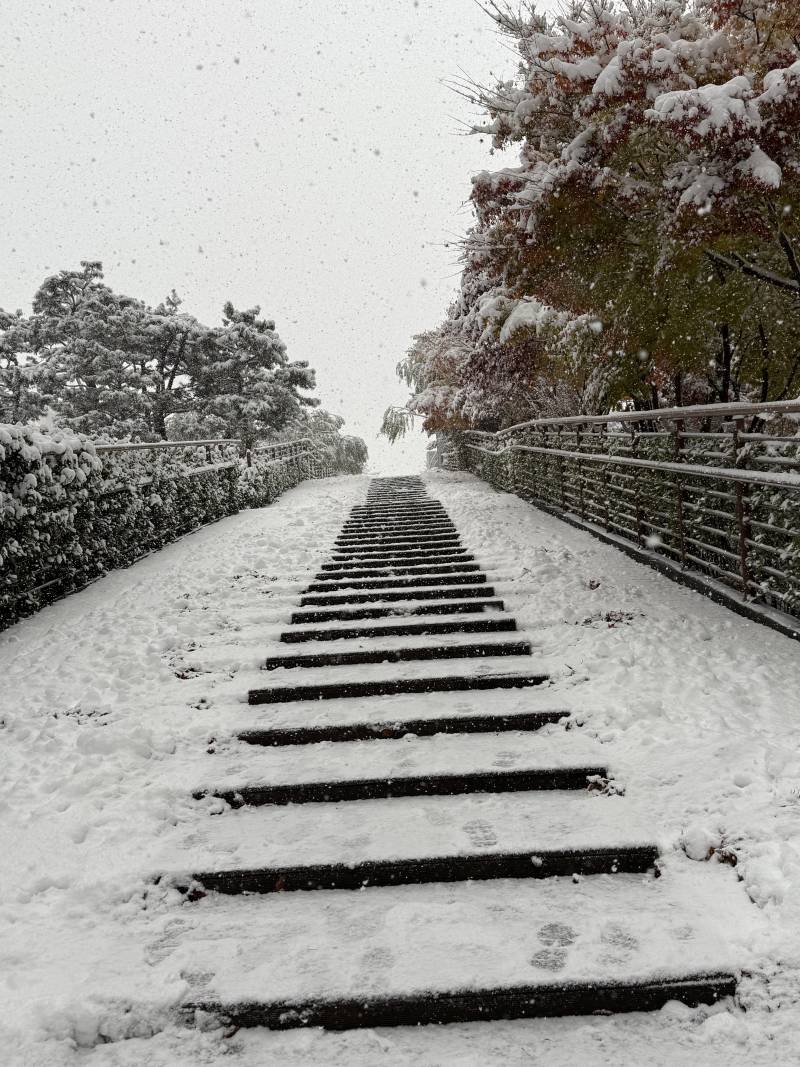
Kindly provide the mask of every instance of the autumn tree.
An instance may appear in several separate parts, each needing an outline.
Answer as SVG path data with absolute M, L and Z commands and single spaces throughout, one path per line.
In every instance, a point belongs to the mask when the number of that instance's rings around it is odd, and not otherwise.
M 477 175 L 471 188 L 475 222 L 463 241 L 461 291 L 435 336 L 469 354 L 450 370 L 446 399 L 426 384 L 438 365 L 437 344 L 429 339 L 421 366 L 416 353 L 410 409 L 424 414 L 427 427 L 505 424 L 564 405 L 581 412 L 603 411 L 623 400 L 643 408 L 663 403 L 787 397 L 800 385 L 800 261 L 798 250 L 800 95 L 800 12 L 789 0 L 640 0 L 575 0 L 554 16 L 530 6 L 521 12 L 490 0 L 488 10 L 519 56 L 518 76 L 488 87 L 464 82 L 459 90 L 487 116 L 473 127 L 497 149 L 518 148 L 519 165 Z

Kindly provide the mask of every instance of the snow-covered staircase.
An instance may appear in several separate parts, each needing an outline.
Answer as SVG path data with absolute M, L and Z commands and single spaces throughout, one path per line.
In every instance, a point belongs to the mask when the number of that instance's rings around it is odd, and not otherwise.
M 218 799 L 218 815 L 200 815 L 172 877 L 188 898 L 173 959 L 192 987 L 189 1009 L 223 1015 L 236 1025 L 355 1027 L 653 1009 L 675 998 L 695 1005 L 733 994 L 736 983 L 723 929 L 728 902 L 705 886 L 703 869 L 658 871 L 658 847 L 611 789 L 599 746 L 576 730 L 541 730 L 567 713 L 526 708 L 526 689 L 548 682 L 547 663 L 540 663 L 439 502 L 428 496 L 419 478 L 374 479 L 365 506 L 354 508 L 329 560 L 311 582 L 280 641 L 287 651 L 266 658 L 264 685 L 248 694 L 256 721 L 217 741 L 196 797 Z

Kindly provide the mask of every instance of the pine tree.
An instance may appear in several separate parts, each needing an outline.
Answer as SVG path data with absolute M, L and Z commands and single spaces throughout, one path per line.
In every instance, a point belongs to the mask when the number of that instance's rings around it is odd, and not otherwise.
M 212 330 L 195 351 L 190 370 L 192 385 L 200 412 L 223 419 L 231 436 L 239 437 L 249 448 L 256 440 L 281 431 L 303 407 L 316 406 L 319 401 L 300 392 L 315 387 L 315 374 L 306 362 L 289 362 L 284 344 L 278 335 L 273 321 L 260 318 L 260 307 L 238 311 L 230 301 L 224 305 L 222 326 Z

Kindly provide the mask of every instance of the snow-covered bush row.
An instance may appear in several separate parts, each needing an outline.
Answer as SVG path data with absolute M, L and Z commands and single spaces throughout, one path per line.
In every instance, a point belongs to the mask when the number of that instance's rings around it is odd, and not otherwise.
M 65 430 L 45 432 L 29 425 L 0 423 L 0 629 L 66 592 L 80 587 L 113 568 L 125 566 L 198 527 L 245 508 L 264 506 L 304 479 L 334 472 L 329 460 L 312 451 L 300 456 L 274 459 L 270 447 L 253 454 L 251 467 L 238 457 L 235 447 L 195 448 L 98 451 L 94 443 L 83 435 Z

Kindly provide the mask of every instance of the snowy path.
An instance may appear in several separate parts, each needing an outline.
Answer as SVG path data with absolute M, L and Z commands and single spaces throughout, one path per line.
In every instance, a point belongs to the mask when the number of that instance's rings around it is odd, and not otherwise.
M 544 666 L 552 683 L 527 689 L 347 698 L 246 706 L 247 689 L 276 684 L 297 669 L 258 670 L 266 656 L 358 651 L 355 637 L 287 644 L 278 638 L 329 551 L 349 510 L 366 496 L 366 478 L 305 484 L 268 509 L 237 516 L 109 578 L 0 636 L 0 668 L 4 676 L 0 936 L 6 1062 L 24 1064 L 176 1064 L 205 1062 L 288 1063 L 547 1063 L 774 1063 L 795 1060 L 800 948 L 795 900 L 799 886 L 797 646 L 702 600 L 596 542 L 467 476 L 430 476 L 431 495 L 441 498 L 495 594 L 520 623 L 517 633 L 469 634 L 469 641 L 527 640 L 533 656 L 500 659 L 504 673 Z M 228 995 L 244 993 L 230 952 L 245 953 L 264 996 L 270 968 L 265 949 L 236 943 L 237 906 L 252 912 L 261 943 L 283 956 L 287 987 L 317 996 L 334 988 L 402 990 L 420 954 L 428 951 L 443 989 L 451 966 L 508 981 L 539 952 L 577 982 L 597 964 L 644 976 L 655 956 L 691 966 L 690 950 L 675 948 L 674 931 L 691 925 L 698 970 L 714 962 L 746 971 L 739 993 L 747 1010 L 678 1008 L 608 1019 L 537 1020 L 326 1034 L 182 1030 L 170 1022 L 170 1010 L 211 970 Z M 183 906 L 176 890 L 146 882 L 157 871 L 219 871 L 238 866 L 385 862 L 419 855 L 421 845 L 471 861 L 499 850 L 640 846 L 653 841 L 664 851 L 664 878 L 633 874 L 582 878 L 569 905 L 570 939 L 538 945 L 536 931 L 550 925 L 547 896 L 557 882 L 521 879 L 338 892 L 211 898 Z M 216 799 L 193 800 L 196 790 L 339 778 L 406 778 L 445 771 L 469 774 L 589 765 L 607 766 L 626 797 L 603 797 L 576 791 L 350 801 L 334 806 L 307 804 L 229 811 Z M 231 742 L 237 731 L 296 731 L 299 721 L 319 734 L 366 736 L 373 728 L 394 738 L 377 746 L 345 740 L 283 750 Z M 313 667 L 324 678 L 425 677 L 430 662 Z M 401 729 L 420 719 L 454 730 L 489 712 L 504 732 L 402 737 Z M 435 950 L 436 938 L 475 914 L 476 939 L 465 957 Z M 622 907 L 630 939 L 616 938 L 617 964 L 597 918 Z M 402 600 L 401 624 L 444 621 L 422 600 Z M 402 633 L 369 640 L 388 654 L 425 643 Z M 536 712 L 572 714 L 533 733 L 513 729 Z M 694 862 L 689 855 L 736 854 L 741 884 L 727 864 Z M 465 676 L 465 660 L 437 662 L 436 674 Z M 436 634 L 426 640 L 442 647 L 464 643 L 464 635 Z M 498 607 L 460 613 L 466 623 L 501 614 Z M 394 924 L 391 936 L 379 925 L 388 903 Z M 295 944 L 285 931 L 293 921 L 306 931 Z M 491 956 L 499 941 L 523 953 Z M 637 914 L 637 889 L 655 902 Z

